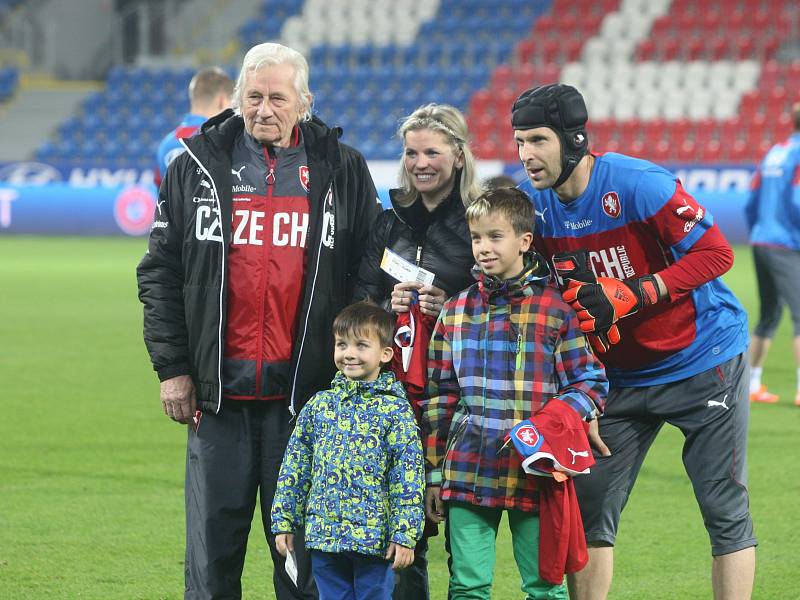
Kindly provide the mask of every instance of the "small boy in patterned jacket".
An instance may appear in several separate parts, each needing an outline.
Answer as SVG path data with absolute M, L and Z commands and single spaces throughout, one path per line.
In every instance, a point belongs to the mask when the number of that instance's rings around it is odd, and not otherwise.
M 277 549 L 285 556 L 294 550 L 294 532 L 304 527 L 306 549 L 310 550 L 313 574 L 321 599 L 391 599 L 394 582 L 393 569 L 405 568 L 413 562 L 415 545 L 422 535 L 424 474 L 421 441 L 412 410 L 403 387 L 385 367 L 391 360 L 395 318 L 377 305 L 361 302 L 346 307 L 333 322 L 335 341 L 334 362 L 339 370 L 330 389 L 317 393 L 301 411 L 283 459 L 271 514 Z
M 477 283 L 445 302 L 430 341 L 428 367 L 428 399 L 422 405 L 422 427 L 425 450 L 427 486 L 426 509 L 429 519 L 443 521 L 446 507 L 452 563 L 449 598 L 490 598 L 497 530 L 503 511 L 508 513 L 515 559 L 522 579 L 522 589 L 529 598 L 567 598 L 565 586 L 549 584 L 538 573 L 538 494 L 535 478 L 526 475 L 515 451 L 504 444 L 504 438 L 517 423 L 534 415 L 548 402 L 562 402 L 586 421 L 601 411 L 608 386 L 604 369 L 590 349 L 579 327 L 577 315 L 549 282 L 549 266 L 531 247 L 534 211 L 525 194 L 515 188 L 501 188 L 486 193 L 467 208 L 466 217 L 470 228 Z

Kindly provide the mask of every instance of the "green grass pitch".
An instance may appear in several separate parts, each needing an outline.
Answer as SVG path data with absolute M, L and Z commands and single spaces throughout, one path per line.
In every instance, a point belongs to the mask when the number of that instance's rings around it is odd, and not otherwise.
M 0 420 L 0 599 L 177 599 L 183 597 L 183 486 L 185 430 L 161 414 L 157 384 L 141 340 L 141 309 L 137 299 L 134 268 L 146 245 L 143 239 L 0 237 L 0 382 L 3 410 Z M 711 598 L 708 541 L 680 460 L 681 435 L 667 426 L 651 450 L 621 523 L 612 599 L 672 599 Z M 765 368 L 765 382 L 782 397 L 780 404 L 752 406 L 749 459 L 751 503 L 759 543 L 755 599 L 797 598 L 800 483 L 799 409 L 792 404 L 795 382 L 788 314 L 775 340 Z M 244 598 L 271 599 L 271 566 L 256 516 L 243 578 Z M 505 523 L 499 534 L 494 599 L 522 598 Z M 753 316 L 756 309 L 756 290 L 749 249 L 737 248 L 736 265 L 725 278 Z M 431 539 L 430 568 L 432 599 L 446 598 L 447 579 L 442 536 Z

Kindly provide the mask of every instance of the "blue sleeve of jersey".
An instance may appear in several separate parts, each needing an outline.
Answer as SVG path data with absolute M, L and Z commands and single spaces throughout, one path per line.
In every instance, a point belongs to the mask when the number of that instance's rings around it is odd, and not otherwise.
M 635 199 L 635 208 L 642 220 L 649 218 L 659 212 L 663 207 L 675 195 L 677 180 L 674 175 L 659 167 L 655 166 L 640 172 L 639 180 L 636 184 Z

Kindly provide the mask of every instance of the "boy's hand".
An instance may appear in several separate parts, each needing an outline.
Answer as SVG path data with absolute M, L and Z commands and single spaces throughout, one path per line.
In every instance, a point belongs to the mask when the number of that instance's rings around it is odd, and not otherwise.
M 600 436 L 599 433 L 599 427 L 598 418 L 595 418 L 589 422 L 589 430 L 587 434 L 590 444 L 601 456 L 610 456 L 611 452 Z
M 441 497 L 441 490 L 440 486 L 430 486 L 426 489 L 425 496 L 425 512 L 427 517 L 433 522 L 438 524 L 445 520 L 445 516 L 444 503 Z
M 388 561 L 394 559 L 392 567 L 395 570 L 406 568 L 412 564 L 414 560 L 414 551 L 412 548 L 408 548 L 396 543 L 392 542 L 389 546 L 387 553 L 385 557 Z
M 280 533 L 275 535 L 275 542 L 277 551 L 283 556 L 286 557 L 288 552 L 294 552 L 294 534 L 290 533 Z

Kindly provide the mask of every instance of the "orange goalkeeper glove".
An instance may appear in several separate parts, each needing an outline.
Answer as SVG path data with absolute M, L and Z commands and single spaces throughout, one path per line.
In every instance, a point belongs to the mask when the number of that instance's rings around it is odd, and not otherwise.
M 559 253 L 553 256 L 553 263 L 556 271 L 562 281 L 562 296 L 571 281 L 586 283 L 595 283 L 597 278 L 588 263 L 588 252 L 584 249 Z M 587 339 L 594 350 L 599 353 L 606 353 L 612 345 L 616 344 L 621 340 L 617 326 L 612 324 L 607 331 L 599 330 L 586 334 Z
M 585 332 L 606 331 L 621 318 L 635 314 L 643 307 L 654 305 L 661 299 L 657 280 L 650 274 L 639 278 L 622 281 L 618 279 L 602 277 L 592 284 L 571 281 L 562 295 L 565 301 L 569 303 L 576 311 L 580 322 L 581 330 Z

